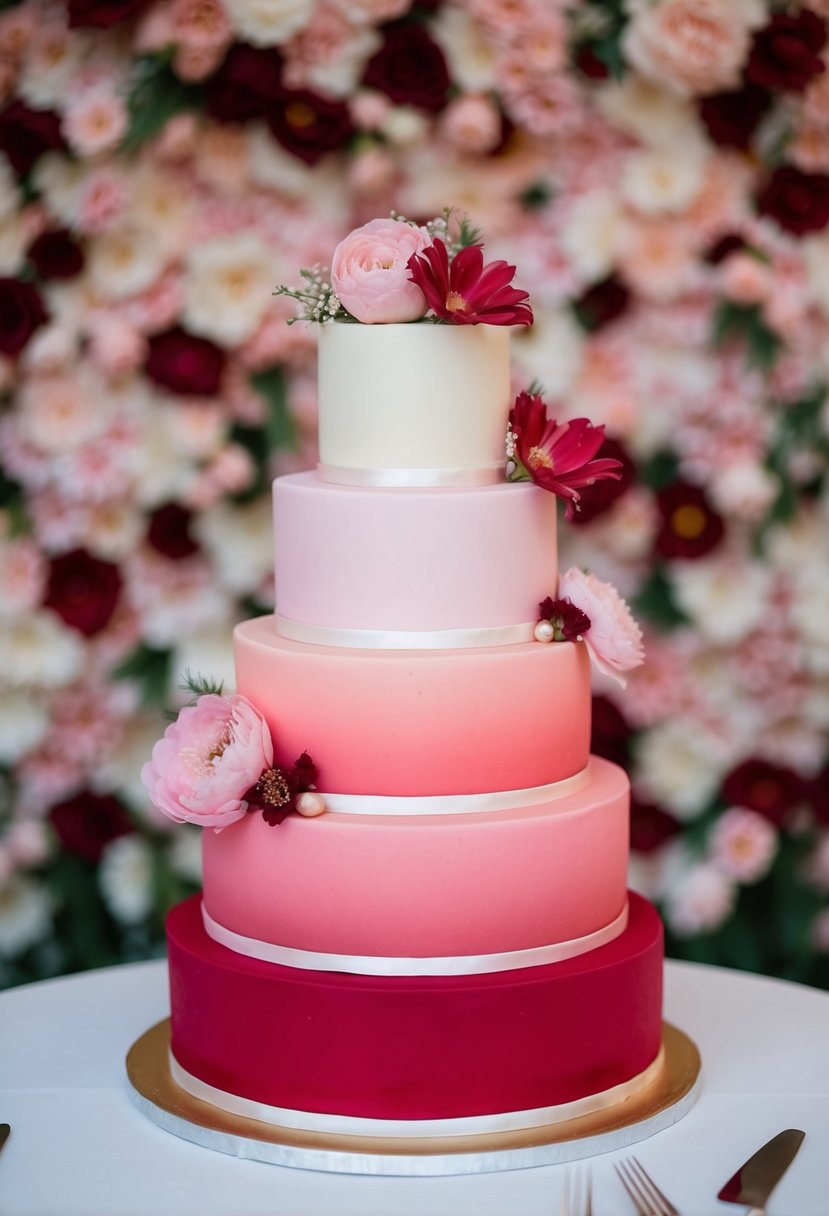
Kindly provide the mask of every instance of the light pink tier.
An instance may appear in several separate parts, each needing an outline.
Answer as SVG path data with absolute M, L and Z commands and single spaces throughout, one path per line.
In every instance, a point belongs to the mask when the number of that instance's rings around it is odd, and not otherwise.
M 344 955 L 418 957 L 494 954 L 566 942 L 597 932 L 617 918 L 625 903 L 628 848 L 628 781 L 622 769 L 593 757 L 588 784 L 576 792 L 538 806 L 498 813 L 396 818 L 326 813 L 312 820 L 293 815 L 277 827 L 269 827 L 257 812 L 216 834 L 207 830 L 203 838 L 205 908 L 214 921 L 242 936 L 295 949 Z
M 556 546 L 556 498 L 531 484 L 500 484 L 462 489 L 365 488 L 324 483 L 312 472 L 279 477 L 274 484 L 276 603 L 279 616 L 293 622 L 336 629 L 422 631 L 492 628 L 536 623 L 539 601 L 555 592 L 557 581 Z
M 529 643 L 480 649 L 421 651 L 375 651 L 308 645 L 279 637 L 271 615 L 241 623 L 234 632 L 237 691 L 247 697 L 265 717 L 273 735 L 277 763 L 290 764 L 306 749 L 319 769 L 319 789 L 337 793 L 412 796 L 466 794 L 530 788 L 558 781 L 583 769 L 588 759 L 590 726 L 590 674 L 588 657 L 583 643 Z

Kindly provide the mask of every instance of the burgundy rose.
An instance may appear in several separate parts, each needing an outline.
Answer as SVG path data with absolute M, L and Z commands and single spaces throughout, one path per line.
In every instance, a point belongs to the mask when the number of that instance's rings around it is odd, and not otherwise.
M 826 26 L 822 18 L 808 8 L 803 8 L 794 13 L 780 12 L 774 14 L 768 25 L 755 34 L 745 72 L 747 80 L 772 90 L 800 91 L 816 76 L 825 70 L 820 54 L 826 42 Z
M 771 105 L 772 96 L 757 84 L 748 84 L 741 90 L 712 94 L 699 100 L 699 115 L 713 143 L 721 146 L 747 150 L 758 126 Z
M 579 509 L 570 522 L 578 526 L 588 523 L 608 510 L 630 487 L 636 479 L 636 470 L 634 462 L 627 451 L 620 442 L 615 439 L 606 437 L 597 454 L 600 459 L 615 459 L 621 467 L 621 472 L 618 480 L 609 479 L 597 480 L 594 484 L 585 486 L 580 492 Z
M 66 0 L 70 27 L 78 28 L 88 27 L 107 29 L 137 16 L 146 5 L 148 0 Z
M 62 148 L 64 144 L 61 132 L 59 115 L 53 111 L 32 109 L 20 101 L 15 101 L 0 113 L 0 151 L 4 153 L 18 175 L 25 178 L 40 156 L 47 151 Z
M 185 558 L 197 552 L 198 546 L 190 533 L 191 513 L 178 503 L 170 502 L 159 508 L 153 513 L 150 519 L 147 535 L 148 542 L 156 551 L 173 560 Z
M 35 331 L 48 317 L 39 292 L 35 285 L 13 278 L 0 278 L 0 353 L 7 356 L 16 356 L 24 348 Z
M 101 631 L 109 622 L 116 608 L 122 588 L 122 579 L 117 566 L 93 557 L 84 550 L 75 550 L 52 559 L 45 604 L 52 609 L 69 625 L 89 637 Z
M 631 294 L 625 283 L 614 274 L 590 286 L 573 304 L 579 323 L 589 332 L 595 332 L 605 327 L 623 315 L 629 306 Z
M 101 795 L 88 791 L 83 791 L 74 797 L 54 806 L 50 813 L 51 823 L 63 847 L 68 851 L 89 861 L 97 863 L 107 845 L 117 838 L 133 833 L 134 829 L 123 805 L 113 795 Z
M 552 640 L 572 642 L 581 640 L 583 634 L 591 627 L 591 621 L 588 615 L 574 604 L 568 597 L 554 599 L 547 596 L 539 605 L 539 615 L 540 621 L 549 623 L 553 628 Z
M 28 250 L 27 256 L 41 280 L 65 280 L 73 278 L 82 271 L 84 264 L 84 254 L 81 246 L 66 229 L 52 229 L 44 232 L 37 237 Z
M 746 246 L 745 238 L 732 232 L 721 237 L 708 250 L 704 256 L 706 262 L 710 265 L 718 265 L 733 253 L 744 250 Z
M 272 107 L 268 115 L 268 124 L 275 137 L 284 148 L 307 164 L 313 165 L 326 153 L 339 150 L 347 144 L 354 131 L 348 107 L 342 102 L 325 98 L 306 90 L 284 91 L 278 103 Z
M 806 798 L 812 806 L 817 821 L 824 827 L 829 827 L 829 763 L 817 775 L 804 784 Z
M 235 44 L 229 51 L 222 64 L 206 84 L 206 108 L 209 115 L 218 121 L 236 123 L 259 117 L 267 117 L 282 95 L 282 58 L 277 50 L 252 47 L 244 44 Z
M 724 525 L 721 518 L 710 506 L 701 488 L 685 482 L 676 482 L 657 494 L 657 502 L 662 521 L 656 540 L 656 551 L 665 558 L 697 559 L 714 549 L 720 542 L 724 533 Z
M 223 350 L 207 339 L 191 335 L 178 326 L 150 338 L 145 372 L 152 380 L 175 394 L 201 396 L 212 396 L 219 390 L 224 367 L 225 357 Z
M 640 804 L 632 798 L 630 810 L 630 847 L 634 851 L 648 855 L 681 832 L 681 826 L 677 820 L 667 812 L 657 807 Z
M 450 81 L 443 53 L 421 25 L 403 21 L 385 27 L 383 45 L 368 62 L 363 79 L 364 84 L 381 92 L 398 104 L 409 105 L 432 112 L 438 111 L 445 105 Z
M 591 752 L 624 767 L 628 765 L 628 741 L 631 734 L 631 730 L 617 705 L 607 697 L 599 695 L 592 698 L 592 717 Z
M 609 78 L 610 71 L 606 63 L 598 56 L 592 43 L 582 43 L 576 51 L 574 62 L 579 72 L 588 79 L 597 80 L 605 80 Z
M 731 771 L 724 780 L 722 787 L 722 795 L 730 805 L 745 807 L 762 815 L 778 827 L 782 827 L 790 815 L 804 799 L 807 793 L 803 780 L 792 770 L 755 758 L 750 758 Z
M 758 196 L 757 203 L 759 212 L 772 218 L 783 228 L 796 235 L 822 230 L 829 221 L 829 175 L 805 173 L 795 167 L 786 165 L 775 170 Z

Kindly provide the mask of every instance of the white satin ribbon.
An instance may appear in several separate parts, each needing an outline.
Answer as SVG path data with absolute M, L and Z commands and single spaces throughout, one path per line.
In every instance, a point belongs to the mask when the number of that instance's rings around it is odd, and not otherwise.
M 321 480 L 334 483 L 368 487 L 404 487 L 421 488 L 478 486 L 496 484 L 505 479 L 506 461 L 489 466 L 474 468 L 358 468 L 332 465 L 321 462 L 317 464 L 317 472 Z
M 609 1108 L 629 1099 L 654 1081 L 664 1066 L 664 1048 L 661 1047 L 654 1061 L 646 1069 L 629 1080 L 607 1090 L 571 1102 L 527 1110 L 469 1117 L 421 1120 L 390 1120 L 299 1111 L 270 1105 L 228 1093 L 196 1078 L 181 1066 L 170 1051 L 169 1059 L 171 1075 L 175 1083 L 192 1096 L 232 1114 L 283 1127 L 312 1132 L 394 1138 L 405 1137 L 462 1136 L 512 1131 L 544 1126 L 576 1118 Z
M 583 937 L 543 946 L 499 953 L 474 955 L 425 957 L 358 956 L 307 951 L 258 940 L 238 934 L 213 920 L 202 902 L 202 914 L 205 931 L 212 939 L 235 953 L 296 969 L 383 976 L 449 976 L 485 974 L 545 965 L 570 959 L 593 950 L 615 939 L 625 930 L 628 920 L 627 901 L 620 914 L 609 924 Z
M 549 804 L 586 787 L 590 781 L 591 769 L 589 765 L 572 776 L 550 784 L 522 789 L 468 794 L 420 796 L 370 795 L 319 791 L 325 802 L 327 811 L 340 814 L 399 816 L 447 815 L 490 813 Z
M 509 645 L 533 641 L 536 622 L 521 623 L 516 625 L 429 631 L 411 630 L 345 629 L 298 622 L 277 614 L 275 618 L 277 634 L 287 639 L 311 644 L 347 648 L 370 649 L 461 649 Z

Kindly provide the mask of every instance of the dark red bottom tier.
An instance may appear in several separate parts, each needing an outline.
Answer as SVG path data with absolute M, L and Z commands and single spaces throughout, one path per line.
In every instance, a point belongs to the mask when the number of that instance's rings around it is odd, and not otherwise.
M 620 937 L 588 954 L 559 963 L 492 974 L 439 977 L 381 977 L 295 969 L 238 955 L 211 940 L 203 930 L 199 896 L 177 906 L 168 917 L 173 1056 L 190 1075 L 226 1093 L 289 1110 L 378 1119 L 432 1120 L 531 1110 L 578 1100 L 629 1081 L 653 1063 L 661 1044 L 663 929 L 653 906 L 631 893 L 629 926 Z

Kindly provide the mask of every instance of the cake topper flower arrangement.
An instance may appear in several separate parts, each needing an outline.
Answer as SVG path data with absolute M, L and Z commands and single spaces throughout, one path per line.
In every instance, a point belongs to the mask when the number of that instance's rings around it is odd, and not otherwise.
M 516 268 L 501 259 L 485 264 L 480 234 L 465 217 L 453 222 L 451 210 L 421 227 L 398 216 L 373 220 L 351 232 L 335 247 L 329 279 L 321 268 L 300 271 L 304 284 L 303 288 L 279 287 L 275 293 L 295 299 L 299 305 L 298 316 L 292 319 L 324 322 L 332 320 L 354 321 L 366 324 L 386 324 L 425 321 L 454 324 L 532 325 L 533 318 L 527 292 L 511 286 Z
M 566 500 L 566 518 L 571 519 L 579 509 L 580 489 L 603 479 L 618 480 L 622 474 L 622 462 L 612 458 L 595 458 L 604 441 L 604 426 L 595 426 L 583 417 L 560 424 L 547 416 L 546 406 L 540 394 L 532 389 L 518 394 L 509 416 L 506 449 L 508 463 L 508 481 L 528 480 Z
M 627 604 L 612 585 L 573 567 L 560 577 L 557 598 L 547 597 L 539 605 L 539 620 L 535 628 L 536 640 L 544 642 L 583 641 L 597 670 L 615 679 L 624 687 L 626 683 L 624 673 L 640 665 L 644 658 L 642 634 Z
M 314 790 L 317 770 L 306 751 L 288 769 L 274 766 L 273 743 L 268 725 L 257 709 L 242 695 L 223 695 L 222 687 L 186 676 L 185 686 L 197 696 L 194 703 L 184 707 L 153 748 L 151 760 L 145 764 L 140 775 L 154 805 L 173 820 L 213 828 L 216 833 L 252 811 L 260 810 L 266 822 L 272 826 L 280 824 L 293 809 L 310 818 L 325 811 L 324 798 Z

